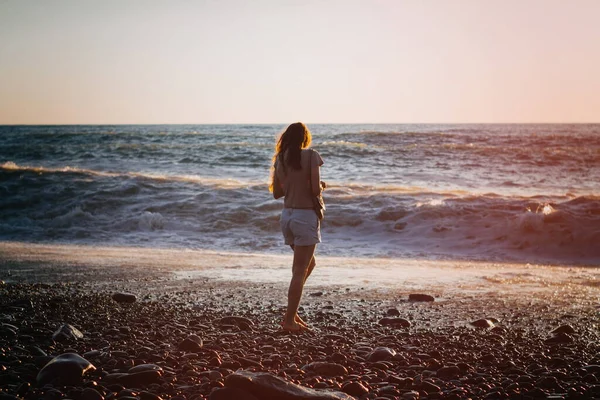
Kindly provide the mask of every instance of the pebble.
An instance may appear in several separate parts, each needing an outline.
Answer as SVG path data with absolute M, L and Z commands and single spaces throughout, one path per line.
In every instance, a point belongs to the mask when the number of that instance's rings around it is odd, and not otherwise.
M 410 327 L 411 325 L 410 321 L 407 320 L 402 318 L 395 318 L 385 317 L 381 319 L 380 318 L 379 323 L 380 325 L 396 327 Z
M 216 323 L 221 325 L 224 324 L 240 325 L 241 324 L 252 326 L 254 325 L 253 321 L 245 317 L 237 316 L 227 316 L 219 319 L 215 321 Z
M 460 375 L 460 368 L 457 366 L 445 366 L 437 370 L 436 375 L 438 377 L 445 380 L 452 379 Z
M 358 382 L 351 382 L 347 383 L 342 386 L 342 390 L 343 392 L 355 397 L 359 397 L 364 395 L 368 393 L 369 391 L 362 383 Z
M 343 365 L 335 363 L 328 362 L 316 361 L 304 366 L 301 370 L 311 371 L 319 375 L 330 377 L 341 376 L 347 375 L 348 371 Z
M 474 321 L 470 322 L 470 326 L 471 325 L 478 328 L 488 329 L 489 328 L 493 328 L 495 325 L 493 321 L 489 319 L 479 319 Z
M 319 299 L 308 300 L 301 311 L 314 330 L 300 335 L 283 334 L 276 324 L 285 310 L 274 301 L 249 295 L 238 288 L 209 291 L 203 287 L 195 291 L 186 290 L 149 297 L 143 304 L 121 307 L 105 293 L 87 286 L 76 288 L 70 284 L 48 285 L 43 288 L 27 284 L 12 284 L 0 289 L 0 306 L 25 298 L 22 307 L 3 307 L 0 313 L 0 323 L 9 324 L 4 329 L 18 332 L 17 336 L 0 336 L 0 387 L 9 389 L 1 395 L 22 397 L 26 400 L 45 399 L 98 400 L 98 395 L 109 400 L 167 400 L 324 398 L 336 392 L 334 399 L 355 397 L 359 400 L 420 398 L 457 400 L 465 398 L 532 398 L 536 395 L 587 398 L 599 397 L 600 351 L 597 331 L 589 328 L 592 314 L 575 311 L 568 324 L 580 334 L 566 345 L 544 344 L 545 334 L 556 328 L 557 315 L 564 314 L 565 307 L 574 310 L 575 303 L 516 303 L 512 298 L 476 302 L 467 297 L 458 301 L 449 296 L 447 302 L 427 307 L 400 301 L 392 308 L 383 308 L 386 318 L 395 319 L 402 315 L 410 321 L 412 329 L 393 330 L 378 324 L 382 313 L 381 302 L 358 290 L 351 301 L 335 298 L 347 294 L 334 290 L 330 294 L 336 301 L 333 309 Z M 79 370 L 75 386 L 64 387 L 57 381 L 43 385 L 35 384 L 37 373 L 57 355 L 80 353 L 99 370 L 83 374 Z M 254 383 L 236 388 L 226 385 L 238 368 L 245 368 L 248 373 L 264 373 L 280 379 L 274 386 L 287 388 L 269 397 L 253 391 Z M 86 330 L 83 339 L 58 342 L 51 340 L 52 332 L 68 316 L 69 322 Z M 461 322 L 477 314 L 501 316 L 507 325 L 486 330 L 467 329 Z M 179 344 L 187 338 L 195 344 L 193 351 L 179 349 Z M 193 296 L 196 308 L 187 306 L 186 296 Z M 565 332 L 554 332 L 552 338 L 573 334 Z M 378 348 L 386 348 L 379 360 Z
M 120 303 L 126 303 L 128 304 L 135 303 L 137 299 L 135 295 L 130 293 L 118 292 L 114 293 L 113 292 L 112 298 L 115 302 Z
M 82 339 L 84 336 L 80 330 L 69 324 L 64 324 L 56 330 L 52 336 L 52 339 L 58 342 L 62 342 L 65 341 Z
M 75 385 L 81 383 L 83 375 L 88 372 L 96 370 L 96 367 L 79 355 L 72 353 L 65 353 L 54 358 L 43 367 L 39 372 L 37 376 L 37 381 L 38 385 L 42 386 L 49 383 L 58 383 L 68 385 Z
M 428 393 L 430 394 L 439 392 L 441 390 L 440 386 L 438 386 L 428 381 L 423 381 L 421 384 L 422 389 Z
M 152 370 L 148 371 L 145 371 L 133 373 L 127 373 L 119 374 L 116 380 L 117 382 L 127 388 L 133 387 L 134 388 L 144 388 L 148 386 L 153 383 L 157 383 L 161 381 L 162 371 Z
M 402 396 L 402 400 L 418 400 L 420 399 L 420 395 L 418 391 L 411 390 L 411 391 L 403 393 Z
M 134 373 L 148 371 L 163 371 L 162 367 L 155 364 L 141 364 L 136 366 L 132 367 L 128 370 L 128 373 Z
M 387 310 L 385 315 L 388 317 L 396 317 L 400 316 L 400 311 L 396 308 L 391 308 Z
M 391 360 L 390 359 L 397 354 L 396 351 L 390 348 L 386 347 L 376 347 L 372 352 L 368 354 L 367 359 L 367 361 L 374 362 Z
M 203 346 L 203 340 L 198 336 L 193 334 L 187 337 L 179 343 L 178 348 L 180 350 L 195 353 L 200 352 Z

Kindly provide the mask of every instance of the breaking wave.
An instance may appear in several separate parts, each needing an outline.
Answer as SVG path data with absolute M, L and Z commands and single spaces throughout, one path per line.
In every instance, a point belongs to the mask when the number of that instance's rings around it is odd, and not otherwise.
M 0 167 L 0 240 L 13 240 L 168 247 L 222 249 L 249 251 L 284 251 L 278 223 L 281 203 L 272 199 L 265 182 L 249 180 L 224 180 L 208 177 L 101 171 L 81 168 L 21 166 L 13 162 L 5 162 Z M 600 197 L 549 194 L 530 197 L 471 192 L 464 190 L 447 191 L 426 189 L 418 186 L 375 185 L 357 181 L 350 185 L 332 184 L 325 194 L 328 210 L 322 225 L 323 243 L 320 247 L 322 253 L 367 256 L 456 257 L 474 259 L 535 261 L 592 264 L 600 262 Z

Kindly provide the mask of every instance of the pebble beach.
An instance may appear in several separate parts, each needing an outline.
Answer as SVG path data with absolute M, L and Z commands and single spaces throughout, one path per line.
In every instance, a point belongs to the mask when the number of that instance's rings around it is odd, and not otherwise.
M 324 260 L 321 274 L 316 270 L 305 290 L 300 313 L 313 330 L 300 334 L 285 333 L 278 327 L 285 309 L 287 281 L 258 281 L 251 276 L 235 280 L 218 278 L 206 267 L 197 275 L 189 273 L 202 262 L 198 253 L 175 263 L 163 254 L 147 252 L 136 267 L 130 251 L 124 251 L 117 257 L 101 250 L 67 248 L 62 253 L 39 246 L 2 243 L 0 266 L 0 400 L 9 399 L 143 399 L 199 400 L 204 399 L 537 399 L 583 399 L 600 397 L 599 293 L 597 269 L 586 267 L 565 268 L 543 272 L 544 266 L 509 274 L 499 266 L 460 268 L 451 265 L 461 276 L 479 270 L 482 279 L 469 285 L 430 278 L 407 287 L 360 284 L 335 284 L 324 278 L 334 260 Z M 205 262 L 219 264 L 218 255 L 206 256 Z

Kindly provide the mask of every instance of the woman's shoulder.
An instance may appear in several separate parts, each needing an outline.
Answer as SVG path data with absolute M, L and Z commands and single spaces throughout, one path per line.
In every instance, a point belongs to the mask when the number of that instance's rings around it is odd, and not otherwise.
M 320 166 L 324 163 L 322 158 L 320 154 L 319 154 L 317 150 L 310 148 L 306 149 L 302 149 L 302 158 L 303 160 L 307 160 L 307 164 L 309 159 L 312 160 L 312 164 Z
M 318 151 L 312 148 L 301 149 L 302 154 L 305 155 L 309 156 L 313 154 L 318 155 L 319 155 Z

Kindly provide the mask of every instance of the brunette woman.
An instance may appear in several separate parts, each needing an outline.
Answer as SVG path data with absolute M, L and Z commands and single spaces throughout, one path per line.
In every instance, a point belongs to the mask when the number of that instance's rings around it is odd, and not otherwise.
M 311 133 L 303 123 L 298 122 L 288 126 L 278 139 L 273 160 L 272 176 L 270 189 L 276 199 L 284 196 L 284 207 L 281 215 L 280 224 L 286 244 L 291 246 L 294 253 L 292 268 L 292 277 L 288 292 L 288 306 L 282 325 L 283 329 L 296 332 L 308 329 L 307 324 L 301 319 L 297 313 L 305 282 L 315 267 L 316 263 L 314 255 L 317 243 L 321 243 L 320 226 L 320 221 L 313 207 L 313 196 L 319 196 L 325 185 L 320 180 L 320 167 L 324 163 L 317 151 L 308 148 L 311 142 Z

